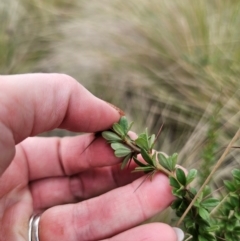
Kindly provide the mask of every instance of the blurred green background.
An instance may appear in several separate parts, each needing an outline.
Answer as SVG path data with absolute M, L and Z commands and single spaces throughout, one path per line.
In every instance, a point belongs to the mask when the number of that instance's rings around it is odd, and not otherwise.
M 129 119 L 135 122 L 134 129 L 137 133 L 148 127 L 149 132 L 157 132 L 163 122 L 164 128 L 156 147 L 167 153 L 179 152 L 179 163 L 188 168 L 199 168 L 200 176 L 196 185 L 200 185 L 239 127 L 240 83 L 240 0 L 201 0 L 197 1 L 187 0 L 180 1 L 174 0 L 130 0 L 126 1 L 114 0 L 9 0 L 0 2 L 0 74 L 10 74 L 32 72 L 61 72 L 71 75 L 97 96 L 116 105 L 125 111 Z M 233 149 L 222 166 L 216 174 L 212 185 L 217 188 L 222 185 L 222 179 L 229 176 L 229 170 L 240 165 L 238 149 Z M 56 135 L 62 136 L 74 133 L 57 130 L 43 134 L 47 136 Z

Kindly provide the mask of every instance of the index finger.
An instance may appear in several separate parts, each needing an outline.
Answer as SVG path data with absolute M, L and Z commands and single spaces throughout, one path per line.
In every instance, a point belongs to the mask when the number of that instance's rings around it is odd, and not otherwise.
M 94 132 L 110 128 L 113 123 L 118 121 L 121 113 L 105 102 L 97 98 L 88 91 L 75 80 L 69 76 L 61 74 L 25 74 L 27 75 L 0 76 L 0 129 L 1 127 L 0 144 L 0 174 L 6 169 L 13 157 L 15 152 L 15 145 L 29 136 L 33 136 L 42 132 L 57 128 L 62 128 L 79 132 Z

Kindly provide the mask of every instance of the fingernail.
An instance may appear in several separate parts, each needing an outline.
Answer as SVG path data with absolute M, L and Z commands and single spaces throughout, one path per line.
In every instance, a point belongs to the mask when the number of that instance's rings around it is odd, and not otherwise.
M 180 228 L 174 227 L 173 228 L 178 238 L 177 241 L 183 241 L 184 237 L 184 233 Z
M 105 100 L 106 103 L 116 110 L 117 110 L 120 115 L 121 116 L 125 116 L 125 115 L 124 111 L 112 104 L 106 101 Z

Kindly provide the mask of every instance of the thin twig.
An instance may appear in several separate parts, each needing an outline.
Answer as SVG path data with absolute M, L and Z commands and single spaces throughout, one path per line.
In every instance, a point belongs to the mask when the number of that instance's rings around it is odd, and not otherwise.
M 141 149 L 139 148 L 135 145 L 131 143 L 131 139 L 130 138 L 126 138 L 123 140 L 125 143 L 125 144 L 132 148 L 135 152 L 140 153 L 141 153 Z

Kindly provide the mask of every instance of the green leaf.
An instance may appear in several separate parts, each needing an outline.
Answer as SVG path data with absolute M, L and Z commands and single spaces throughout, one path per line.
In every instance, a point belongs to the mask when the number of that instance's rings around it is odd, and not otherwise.
M 203 198 L 203 192 L 202 192 L 198 195 L 198 199 L 196 200 L 199 200 L 199 204 L 202 200 Z
M 199 230 L 201 230 L 202 225 L 204 230 L 206 227 L 210 227 L 210 223 L 209 220 L 205 219 L 203 219 L 200 217 L 197 218 L 198 221 L 197 222 L 199 226 Z M 194 215 L 193 213 L 193 215 L 192 218 Z
M 206 232 L 207 232 L 207 228 L 209 228 L 209 226 L 210 226 L 208 222 L 206 224 L 206 220 L 202 221 L 204 220 L 200 220 L 199 225 L 199 233 L 205 233 L 205 235 L 207 235 Z
M 198 207 L 198 209 L 201 205 L 200 206 L 201 199 L 197 198 L 193 204 L 194 207 Z
M 238 208 L 239 204 L 239 197 L 237 196 L 230 196 L 229 200 L 231 204 L 237 208 Z
M 134 156 L 133 155 L 133 159 L 136 164 L 141 167 L 145 167 L 148 165 L 146 165 L 141 162 Z
M 238 232 L 236 233 L 240 234 L 240 226 L 238 226 L 234 228 L 234 232 Z
M 185 219 L 184 224 L 187 229 L 191 228 L 195 228 L 195 224 L 196 225 L 192 220 L 186 220 Z
M 145 149 L 147 152 L 149 150 L 148 145 L 148 140 L 142 136 L 140 136 L 135 140 L 135 144 L 142 149 Z
M 202 196 L 203 198 L 211 194 L 212 192 L 212 190 L 207 184 L 204 188 L 203 193 L 202 191 Z
M 176 215 L 177 217 L 181 217 L 182 216 L 184 212 L 181 210 L 176 210 Z
M 171 163 L 172 161 L 171 166 L 171 170 L 174 171 L 177 163 L 178 154 L 176 153 L 174 153 L 171 157 Z
M 121 165 L 121 169 L 123 170 L 127 165 L 131 159 L 130 160 L 131 156 L 131 153 L 127 155 L 124 159 Z
M 230 202 L 226 202 L 225 204 L 224 202 L 224 208 L 227 212 L 234 209 L 234 207 Z
M 113 130 L 121 137 L 125 136 L 125 131 L 123 127 L 119 124 L 118 123 L 114 123 L 113 126 Z
M 220 229 L 219 225 L 211 225 L 211 226 L 206 228 L 206 231 L 209 232 L 215 232 L 219 230 Z
M 232 240 L 236 241 L 238 239 L 235 239 L 232 232 L 227 232 L 225 233 L 225 237 L 224 241 L 226 240 L 227 241 L 232 241 Z
M 176 171 L 175 170 L 175 166 L 172 159 L 172 156 L 169 156 L 166 161 L 166 165 L 168 170 L 172 172 Z
M 209 213 L 205 208 L 201 207 L 199 207 L 198 211 L 199 209 L 199 213 L 200 217 L 201 217 L 205 220 L 208 220 L 209 218 Z
M 233 231 L 236 225 L 236 222 L 232 222 L 230 219 L 228 223 L 227 221 L 227 230 L 231 232 Z
M 184 201 L 181 199 L 177 199 L 173 201 L 171 205 L 171 208 L 174 209 L 178 209 L 182 203 Z
M 130 149 L 119 149 L 114 152 L 114 153 L 116 157 L 124 157 L 132 152 L 131 151 Z
M 106 131 L 102 132 L 102 137 L 108 141 L 114 142 L 115 141 L 122 141 L 122 140 L 118 135 L 111 131 Z
M 239 198 L 238 194 L 234 192 L 233 192 L 229 193 L 229 195 L 230 197 Z
M 195 169 L 191 169 L 188 173 L 186 179 L 187 179 L 186 182 L 187 185 L 191 183 L 195 178 L 197 174 L 197 170 Z
M 204 237 L 200 235 L 198 237 L 198 241 L 210 241 Z
M 124 132 L 124 134 L 127 134 L 128 130 L 128 121 L 126 117 L 124 116 L 120 118 L 119 123 L 119 124 L 122 128 Z
M 209 198 L 201 202 L 201 204 L 204 208 L 208 208 L 215 207 L 219 204 L 219 200 L 214 198 Z
M 160 152 L 157 154 L 158 158 L 159 164 L 165 168 L 166 169 L 170 171 L 171 169 L 171 165 L 170 167 L 168 161 L 168 157 L 167 157 L 162 153 Z
M 132 150 L 125 145 L 121 143 L 111 143 L 111 148 L 115 150 L 122 149 L 127 149 L 131 151 Z
M 173 177 L 169 177 L 170 185 L 175 188 L 179 189 L 181 186 L 177 180 Z
M 203 232 L 205 233 L 204 234 L 200 233 L 202 234 L 198 235 L 198 241 L 216 241 L 215 237 L 208 233 Z
M 235 210 L 234 215 L 240 222 L 240 212 L 236 211 Z M 239 226 L 239 228 L 240 228 L 240 227 Z
M 190 187 L 189 190 L 192 195 L 191 194 L 192 197 L 191 198 L 193 199 L 197 193 L 197 192 L 196 188 L 192 187 Z
M 179 168 L 177 168 L 176 171 L 176 176 L 178 181 L 184 186 L 186 185 L 186 178 L 185 174 L 183 170 Z
M 226 180 L 224 182 L 225 187 L 231 192 L 235 192 L 236 190 L 236 186 L 234 185 L 235 184 L 230 181 Z
M 185 197 L 186 193 L 186 190 L 179 188 L 181 189 L 173 189 L 172 194 L 173 192 L 173 195 L 179 198 L 181 198 Z
M 152 149 L 155 141 L 155 134 L 153 134 L 149 137 L 148 144 L 149 148 Z
M 145 149 L 141 149 L 141 154 L 144 160 L 149 164 L 153 166 L 153 160 L 152 159 L 146 151 Z
M 131 129 L 134 123 L 135 122 L 131 122 L 128 127 L 127 133 L 128 132 L 131 130 Z
M 115 151 L 114 153 L 116 157 L 124 157 L 133 152 L 132 151 L 132 150 L 126 146 L 121 143 L 112 143 L 111 145 L 112 149 L 116 150 Z
M 239 181 L 240 181 L 240 170 L 238 169 L 234 169 L 233 171 L 232 169 L 232 174 L 235 179 Z
M 194 206 L 199 208 L 200 206 L 200 201 L 202 201 L 198 199 L 200 198 L 197 198 L 193 205 Z

